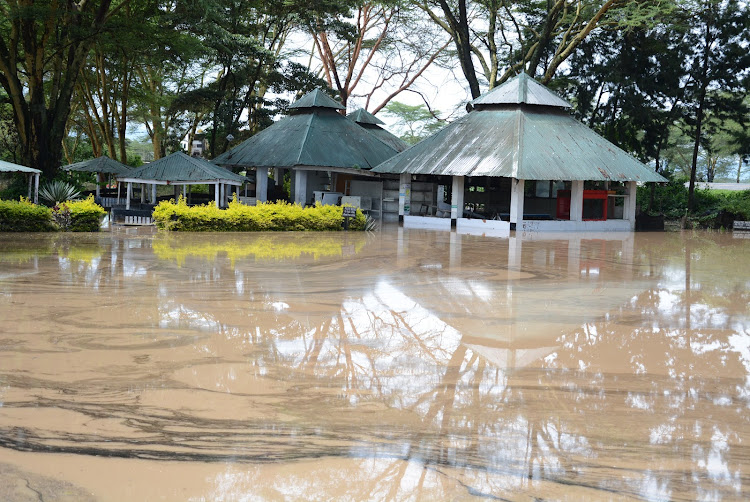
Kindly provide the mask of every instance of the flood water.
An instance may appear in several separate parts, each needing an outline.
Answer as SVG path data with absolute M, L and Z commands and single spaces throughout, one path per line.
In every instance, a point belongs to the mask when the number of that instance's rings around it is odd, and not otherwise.
M 0 235 L 0 500 L 461 500 L 478 498 L 520 500 L 733 500 L 747 498 L 750 489 L 750 241 L 724 233 L 538 235 L 496 238 L 391 227 L 377 233 L 201 234 L 167 235 L 130 229 L 83 235 Z

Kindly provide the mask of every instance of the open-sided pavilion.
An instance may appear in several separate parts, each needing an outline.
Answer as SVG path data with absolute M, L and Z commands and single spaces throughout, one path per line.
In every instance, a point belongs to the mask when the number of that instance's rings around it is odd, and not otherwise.
M 27 174 L 28 178 L 28 199 L 32 200 L 36 205 L 38 202 L 38 193 L 41 170 L 15 164 L 3 161 L 0 161 L 0 172 L 6 172 L 8 173 L 19 172 Z
M 664 178 L 571 116 L 569 112 L 570 104 L 524 73 L 470 102 L 472 111 L 423 141 L 374 168 L 374 172 L 400 175 L 400 206 L 404 222 L 412 225 L 438 228 L 473 227 L 502 231 L 517 230 L 590 230 L 595 231 L 634 230 L 637 182 L 666 182 Z M 408 199 L 411 184 L 416 181 L 432 183 L 439 202 L 443 191 L 450 191 L 450 206 L 419 208 Z M 433 213 L 440 214 L 441 208 L 451 220 L 431 217 Z
M 130 167 L 106 156 L 99 157 L 75 163 L 62 167 L 64 171 L 85 172 L 94 173 L 96 177 L 96 190 L 95 194 L 98 200 L 101 198 L 100 184 L 104 182 L 104 176 L 114 177 L 125 174 L 131 171 Z M 102 205 L 106 207 L 118 204 L 120 203 L 120 188 L 118 183 L 118 191 L 116 199 L 102 201 Z
M 245 183 L 246 178 L 209 162 L 203 159 L 189 156 L 182 152 L 176 152 L 117 177 L 118 181 L 127 183 L 127 198 L 126 209 L 130 209 L 130 202 L 132 195 L 132 183 L 140 183 L 146 185 L 151 185 L 151 202 L 155 204 L 157 199 L 156 192 L 157 185 L 170 185 L 175 187 L 175 196 L 177 196 L 178 187 L 182 187 L 185 195 L 187 186 L 210 184 L 215 185 L 215 202 L 218 207 L 225 206 L 230 192 L 228 187 L 240 187 Z M 145 196 L 145 191 L 142 190 L 142 200 Z

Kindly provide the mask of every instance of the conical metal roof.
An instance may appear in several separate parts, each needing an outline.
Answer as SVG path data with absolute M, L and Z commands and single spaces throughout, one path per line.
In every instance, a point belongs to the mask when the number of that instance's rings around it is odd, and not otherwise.
M 66 171 L 73 171 L 112 174 L 124 174 L 130 172 L 131 168 L 115 160 L 105 156 L 100 156 L 100 157 L 64 166 L 62 169 Z
M 189 156 L 181 151 L 174 153 L 119 176 L 117 180 L 139 182 L 158 181 L 170 183 L 207 183 L 221 181 L 228 182 L 243 183 L 246 178 L 209 162 L 203 159 Z
M 493 105 L 516 104 L 522 104 L 557 107 L 558 108 L 571 108 L 572 105 L 544 86 L 529 76 L 525 73 L 522 73 L 473 100 L 471 104 L 477 107 Z
M 388 173 L 505 177 L 528 180 L 596 180 L 664 182 L 664 178 L 562 110 L 519 106 L 514 109 L 509 107 L 477 109 L 403 152 L 376 167 L 373 172 Z
M 311 107 L 298 107 L 297 112 L 280 120 L 237 146 L 212 160 L 214 164 L 230 167 L 261 167 L 278 168 L 311 167 L 332 168 L 352 168 L 369 169 L 395 155 L 399 151 L 359 125 L 329 107 Z
M 360 108 L 351 113 L 347 114 L 347 118 L 349 118 L 359 124 L 367 124 L 380 125 L 385 123 L 379 119 L 369 112 L 363 108 Z
M 345 110 L 346 108 L 329 96 L 323 91 L 318 88 L 306 94 L 290 106 L 289 109 L 293 109 L 295 110 L 307 108 L 326 108 L 340 110 Z

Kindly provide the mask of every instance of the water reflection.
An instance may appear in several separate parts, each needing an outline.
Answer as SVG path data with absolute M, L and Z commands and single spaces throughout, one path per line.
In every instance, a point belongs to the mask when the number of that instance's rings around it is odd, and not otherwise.
M 64 243 L 36 237 L 18 240 L 0 250 L 0 313 L 7 328 L 0 349 L 10 356 L 0 371 L 0 446 L 20 451 L 72 453 L 83 463 L 87 455 L 137 459 L 138 466 L 161 460 L 226 462 L 191 495 L 217 499 L 242 493 L 271 498 L 303 498 L 311 492 L 355 498 L 456 498 L 513 493 L 545 498 L 632 497 L 651 499 L 740 498 L 747 487 L 750 389 L 749 246 L 724 234 L 542 235 L 501 239 L 395 228 L 373 236 L 338 234 L 135 236 L 112 233 Z M 96 491 L 96 479 L 78 481 Z

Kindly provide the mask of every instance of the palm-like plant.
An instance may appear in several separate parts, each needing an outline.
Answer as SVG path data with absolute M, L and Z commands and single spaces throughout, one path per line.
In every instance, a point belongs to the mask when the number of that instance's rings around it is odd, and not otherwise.
M 47 183 L 39 189 L 39 197 L 53 206 L 57 205 L 66 201 L 75 199 L 80 195 L 80 191 L 73 185 L 64 181 L 58 180 L 54 180 Z

